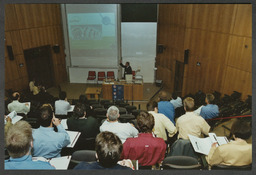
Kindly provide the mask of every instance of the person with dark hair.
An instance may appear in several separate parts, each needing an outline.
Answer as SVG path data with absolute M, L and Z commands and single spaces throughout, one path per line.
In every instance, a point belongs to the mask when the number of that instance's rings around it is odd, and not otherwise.
M 79 96 L 79 98 L 78 102 L 84 104 L 86 106 L 87 112 L 86 110 L 87 115 L 90 115 L 88 116 L 93 115 L 93 111 L 92 106 L 89 105 L 88 100 L 86 96 L 82 94 L 82 95 Z
M 180 116 L 177 120 L 176 127 L 179 133 L 178 136 L 178 138 L 185 139 L 189 139 L 188 134 L 198 137 L 202 136 L 201 135 L 201 134 L 208 135 L 210 128 L 210 127 L 206 121 L 200 116 L 194 113 L 194 108 L 195 102 L 194 104 L 194 99 L 190 97 L 186 97 L 183 102 L 184 108 L 186 112 L 184 115 Z
M 120 61 L 120 66 L 124 68 L 124 74 L 123 78 L 125 78 L 125 75 L 128 74 L 132 74 L 132 69 L 129 62 L 126 62 L 125 66 L 124 64 L 123 66 L 122 61 Z
M 67 100 L 67 96 L 65 91 L 61 91 L 59 94 L 59 100 L 55 101 L 55 114 L 58 115 L 67 115 L 68 111 L 71 107 L 70 103 Z
M 140 132 L 137 138 L 129 138 L 124 142 L 123 147 L 123 152 L 121 158 L 125 159 L 138 160 L 139 165 L 142 166 L 151 166 L 156 164 L 157 163 L 161 163 L 165 157 L 166 145 L 165 141 L 161 138 L 158 138 L 153 135 L 152 130 L 154 126 L 154 117 L 150 114 L 147 112 L 141 112 L 137 118 L 137 122 Z
M 215 98 L 213 94 L 206 94 L 206 96 L 205 101 L 207 105 L 202 107 L 200 113 L 201 116 L 205 119 L 211 119 L 217 117 L 219 114 L 219 110 L 218 106 L 214 104 L 214 100 Z
M 208 155 L 206 158 L 207 161 L 210 166 L 215 165 L 221 164 L 222 165 L 235 166 L 239 166 L 248 165 L 252 163 L 252 144 L 249 144 L 245 141 L 250 138 L 251 134 L 251 127 L 249 123 L 250 122 L 242 121 L 237 119 L 232 125 L 231 130 L 232 131 L 230 131 L 233 136 L 234 141 L 232 141 L 226 144 L 221 145 L 217 147 L 217 143 L 212 144 L 212 146 Z
M 121 139 L 122 143 L 124 143 L 126 139 L 130 137 L 134 137 L 138 135 L 138 131 L 132 124 L 128 123 L 119 123 L 118 118 L 120 117 L 119 110 L 116 106 L 112 106 L 108 108 L 107 113 L 107 118 L 100 127 L 100 132 L 107 131 L 113 132 L 115 134 Z
M 91 116 L 87 117 L 87 112 L 88 108 L 83 104 L 79 103 L 77 103 L 74 108 L 73 115 L 72 117 L 67 119 L 67 122 L 68 130 L 81 132 L 81 137 L 80 135 L 79 140 L 82 139 L 90 138 L 94 137 L 94 139 L 99 132 L 99 127 L 97 119 Z
M 14 92 L 12 95 L 12 100 L 13 100 L 12 102 L 8 104 L 8 111 L 11 112 L 15 111 L 17 113 L 22 113 L 26 114 L 30 111 L 29 106 L 29 104 L 25 103 L 21 103 L 19 102 L 20 98 L 20 94 L 18 92 Z
M 98 134 L 96 138 L 96 146 L 95 146 L 97 162 L 90 163 L 86 162 L 82 162 L 77 165 L 74 169 L 116 169 L 131 170 L 131 165 L 128 166 L 130 167 L 120 165 L 118 162 L 120 160 L 120 156 L 122 152 L 123 148 L 122 142 L 121 141 L 118 136 L 111 132 L 106 131 Z
M 172 95 L 172 99 L 169 101 L 173 104 L 174 108 L 175 109 L 179 107 L 182 107 L 183 106 L 182 101 L 183 100 L 179 97 L 178 97 L 176 92 L 173 92 Z
M 5 135 L 5 145 L 10 156 L 10 159 L 6 160 L 5 161 L 5 169 L 7 170 L 28 169 L 39 169 L 43 170 L 48 169 L 56 169 L 47 162 L 39 161 L 32 161 L 31 150 L 33 146 L 32 127 L 25 121 L 19 121 L 10 127 Z
M 158 137 L 163 138 L 166 142 L 167 140 L 167 132 L 169 136 L 169 137 L 173 137 L 176 133 L 177 132 L 176 128 L 170 120 L 163 114 L 158 113 L 158 103 L 155 101 L 147 103 L 147 107 L 148 113 L 152 114 L 154 118 L 155 124 L 153 130 L 155 135 Z
M 175 114 L 175 110 L 173 104 L 171 103 L 170 102 L 167 97 L 167 93 L 165 91 L 161 91 L 159 92 L 158 101 L 159 101 L 158 104 L 158 112 L 163 114 L 169 118 L 175 126 L 175 119 L 174 121 Z
M 33 152 L 33 156 L 38 157 L 50 158 L 59 157 L 61 156 L 60 153 L 63 147 L 66 147 L 70 142 L 70 138 L 68 134 L 61 124 L 60 120 L 57 118 L 55 118 L 52 108 L 48 105 L 45 105 L 40 108 L 40 116 L 38 121 L 40 125 L 40 127 L 39 128 L 34 130 L 33 132 L 34 146 Z M 57 132 L 54 131 L 54 124 L 57 128 Z

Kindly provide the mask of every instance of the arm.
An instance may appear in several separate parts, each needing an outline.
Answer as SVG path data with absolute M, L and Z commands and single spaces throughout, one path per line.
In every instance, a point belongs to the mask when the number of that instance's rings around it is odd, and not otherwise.
M 68 133 L 67 132 L 63 127 L 60 122 L 60 120 L 54 117 L 52 121 L 53 121 L 53 124 L 57 127 L 58 131 L 58 132 L 63 134 L 63 142 L 62 147 L 63 147 L 67 146 L 70 142 L 70 138 Z
M 212 146 L 208 155 L 207 157 L 206 155 L 206 159 L 209 165 L 214 165 L 219 164 L 223 161 L 221 155 L 221 151 L 220 153 L 219 146 L 217 149 L 216 144 L 215 142 L 213 145 L 212 143 Z
M 166 129 L 167 129 L 169 137 L 173 137 L 177 132 L 177 130 L 173 123 L 165 116 L 161 117 L 162 120 L 161 121 Z M 176 125 L 177 127 L 177 124 Z
M 210 128 L 210 127 L 207 122 L 203 119 L 202 118 L 201 131 L 204 135 L 208 135 Z
M 131 128 L 130 131 L 131 129 L 131 136 L 133 136 L 133 137 L 138 135 L 139 132 L 138 131 L 132 124 L 129 124 Z
M 121 63 L 120 62 L 120 66 L 124 68 L 127 67 Z

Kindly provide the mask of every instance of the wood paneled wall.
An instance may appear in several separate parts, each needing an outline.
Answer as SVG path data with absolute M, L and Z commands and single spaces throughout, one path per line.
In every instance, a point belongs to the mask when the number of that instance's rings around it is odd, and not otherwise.
M 9 60 L 9 56 L 5 47 L 5 88 L 7 89 L 11 88 L 14 90 L 22 90 L 28 88 L 28 83 L 29 81 L 27 71 L 27 67 L 23 51 L 27 49 L 48 45 L 52 46 L 56 44 L 60 45 L 60 53 L 55 53 L 52 49 L 52 55 L 54 71 L 54 77 L 56 85 L 64 81 L 66 81 L 67 77 L 65 62 L 64 45 L 63 33 L 62 29 L 61 18 L 60 5 L 56 4 L 9 4 L 5 6 L 5 45 L 9 45 L 12 46 L 13 52 L 15 58 L 13 61 Z M 23 67 L 18 66 L 23 62 Z
M 189 49 L 190 51 L 188 64 L 185 64 L 183 83 L 182 96 L 190 93 L 194 93 L 201 89 L 205 93 L 217 91 L 229 95 L 234 91 L 242 92 L 242 99 L 247 98 L 247 95 L 252 95 L 252 6 L 249 4 L 160 4 L 159 9 L 158 36 L 157 44 L 163 44 L 166 48 L 163 53 L 157 54 L 157 79 L 162 79 L 166 87 L 172 92 L 174 89 L 175 64 L 176 60 L 184 62 L 184 50 Z M 198 61 L 202 64 L 199 66 L 195 65 Z

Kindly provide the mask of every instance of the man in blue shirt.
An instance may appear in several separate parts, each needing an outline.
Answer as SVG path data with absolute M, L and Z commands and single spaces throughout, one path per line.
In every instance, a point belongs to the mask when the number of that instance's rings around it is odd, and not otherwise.
M 61 156 L 60 153 L 63 147 L 66 147 L 70 142 L 70 138 L 68 134 L 61 124 L 59 119 L 55 118 L 52 108 L 49 106 L 42 106 L 40 110 L 40 115 L 39 120 L 40 126 L 39 128 L 34 130 L 33 132 L 34 146 L 33 152 L 33 156 L 38 157 L 50 158 L 59 157 Z M 54 125 L 56 126 L 58 131 L 56 133 L 54 130 L 53 124 Z
M 205 101 L 207 105 L 202 107 L 201 110 L 200 115 L 205 119 L 211 119 L 217 117 L 219 114 L 219 109 L 217 105 L 213 104 L 215 98 L 213 94 L 206 94 L 206 96 Z
M 32 161 L 31 150 L 33 146 L 32 129 L 30 125 L 25 121 L 20 121 L 10 127 L 6 134 L 5 143 L 6 143 L 6 147 L 10 156 L 10 159 L 6 160 L 5 161 L 5 169 L 7 170 L 22 169 L 42 169 L 40 170 L 47 169 L 56 169 L 47 162 L 39 161 Z
M 159 97 L 158 108 L 158 112 L 163 114 L 169 118 L 173 123 L 175 126 L 175 122 L 174 118 L 175 114 L 175 110 L 173 104 L 169 101 L 168 101 L 167 97 L 167 93 L 165 91 L 161 91 L 160 93 L 159 91 L 159 95 L 158 99 Z

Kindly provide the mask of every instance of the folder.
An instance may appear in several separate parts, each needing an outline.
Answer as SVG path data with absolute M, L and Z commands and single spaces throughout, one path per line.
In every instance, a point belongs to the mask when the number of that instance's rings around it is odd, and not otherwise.
M 70 143 L 71 144 L 67 145 L 67 147 L 72 148 L 74 147 L 81 133 L 82 132 L 71 131 L 67 131 L 68 135 L 69 133 L 70 139 Z

